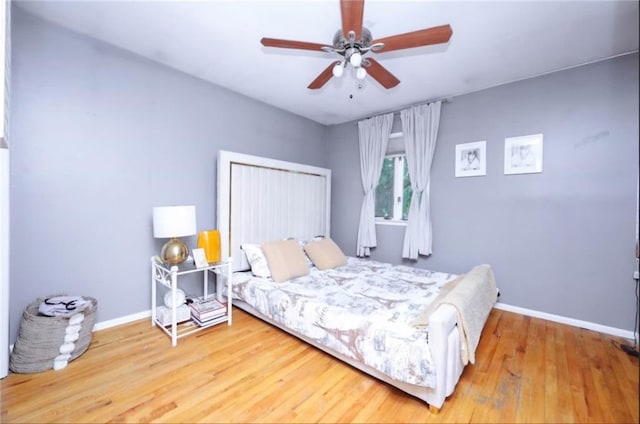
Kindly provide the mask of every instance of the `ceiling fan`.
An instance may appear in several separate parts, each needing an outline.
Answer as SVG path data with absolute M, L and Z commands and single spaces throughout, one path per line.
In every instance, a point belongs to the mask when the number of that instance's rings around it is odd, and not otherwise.
M 309 50 L 336 53 L 343 58 L 333 62 L 307 87 L 311 89 L 318 89 L 328 82 L 332 76 L 341 77 L 348 63 L 356 69 L 356 77 L 363 80 L 368 74 L 387 89 L 393 88 L 401 82 L 375 59 L 363 56 L 369 52 L 378 53 L 443 43 L 448 42 L 453 32 L 449 24 L 377 39 L 373 39 L 369 30 L 363 26 L 364 0 L 340 0 L 342 28 L 338 30 L 334 36 L 332 46 L 316 43 L 262 37 L 261 42 L 264 46 L 270 47 Z

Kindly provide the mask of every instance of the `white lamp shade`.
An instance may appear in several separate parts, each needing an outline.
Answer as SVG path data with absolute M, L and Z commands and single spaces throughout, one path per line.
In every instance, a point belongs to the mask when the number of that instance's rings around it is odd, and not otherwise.
M 338 62 L 333 68 L 332 72 L 334 76 L 339 78 L 340 77 L 343 75 L 344 70 L 343 66 L 341 62 Z
M 196 234 L 196 213 L 195 206 L 163 206 L 163 207 L 153 207 L 153 230 L 155 238 L 167 238 L 187 236 Z
M 352 66 L 357 68 L 360 67 L 360 66 L 362 62 L 362 57 L 361 53 L 357 52 L 354 52 L 350 57 L 350 63 Z

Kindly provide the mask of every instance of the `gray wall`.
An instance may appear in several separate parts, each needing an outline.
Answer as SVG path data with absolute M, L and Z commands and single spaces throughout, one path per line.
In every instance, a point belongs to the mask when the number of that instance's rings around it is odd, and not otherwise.
M 149 257 L 159 251 L 164 240 L 153 240 L 151 211 L 154 206 L 177 204 L 196 204 L 198 229 L 215 228 L 216 168 L 217 151 L 222 149 L 321 166 L 327 166 L 326 127 L 239 95 L 113 47 L 37 19 L 14 5 L 12 37 L 11 208 L 11 343 L 15 340 L 23 307 L 38 297 L 61 292 L 96 297 L 99 303 L 97 319 L 103 321 L 150 309 Z M 185 239 L 190 246 L 195 246 L 195 237 Z
M 149 309 L 149 257 L 159 250 L 163 242 L 152 238 L 151 208 L 169 204 L 196 204 L 199 229 L 215 228 L 216 154 L 223 149 L 328 167 L 333 170 L 332 235 L 348 254 L 354 255 L 362 189 L 360 180 L 356 123 L 351 123 L 328 128 L 254 101 L 121 50 L 44 22 L 14 7 L 12 37 L 11 313 L 11 341 L 15 340 L 22 308 L 37 297 L 56 292 L 91 295 L 99 300 L 99 322 Z M 635 223 L 635 185 L 638 162 L 638 55 L 633 55 L 458 97 L 443 106 L 438 145 L 432 171 L 434 254 L 417 262 L 417 266 L 461 273 L 483 261 L 494 265 L 504 303 L 632 330 L 635 311 L 634 283 L 632 279 Z M 506 176 L 501 173 L 504 137 L 544 132 L 544 170 L 543 174 Z M 489 173 L 485 177 L 453 178 L 454 144 L 487 140 Z M 399 264 L 404 227 L 377 226 L 379 245 L 372 258 Z
M 439 134 L 432 171 L 433 256 L 418 259 L 415 266 L 461 273 L 480 263 L 489 263 L 494 267 L 503 303 L 633 331 L 636 308 L 634 270 L 636 179 L 638 168 L 638 55 L 634 54 L 458 97 L 443 105 Z M 348 254 L 354 255 L 362 191 L 359 166 L 357 123 L 346 123 L 329 129 L 330 166 L 334 173 L 332 236 Z M 503 175 L 504 137 L 544 133 L 544 168 L 541 174 Z M 482 177 L 454 178 L 454 145 L 481 140 L 487 141 L 487 175 Z M 371 258 L 399 264 L 405 227 L 377 225 L 378 245 Z

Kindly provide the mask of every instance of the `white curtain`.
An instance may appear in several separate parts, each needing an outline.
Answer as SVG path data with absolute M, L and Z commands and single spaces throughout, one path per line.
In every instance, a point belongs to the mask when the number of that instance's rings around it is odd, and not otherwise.
M 359 134 L 360 160 L 362 182 L 365 193 L 361 209 L 357 243 L 357 256 L 362 257 L 370 255 L 370 248 L 377 245 L 375 226 L 375 190 L 379 180 L 393 121 L 393 113 L 377 116 L 358 122 Z
M 440 114 L 441 101 L 428 104 L 416 106 L 401 111 L 402 128 L 405 144 L 407 164 L 413 192 L 409 212 L 403 247 L 402 258 L 417 259 L 419 254 L 428 255 L 432 254 L 432 227 L 430 213 L 430 170 L 436 145 Z

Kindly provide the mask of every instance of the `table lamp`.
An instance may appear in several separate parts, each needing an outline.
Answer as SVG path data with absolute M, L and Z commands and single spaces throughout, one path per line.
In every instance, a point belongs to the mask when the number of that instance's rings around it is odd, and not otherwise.
M 172 265 L 176 265 L 185 261 L 189 255 L 189 251 L 185 243 L 177 238 L 196 234 L 196 217 L 195 206 L 164 206 L 153 208 L 153 230 L 155 238 L 171 238 L 163 247 L 161 253 L 161 258 L 164 262 Z

